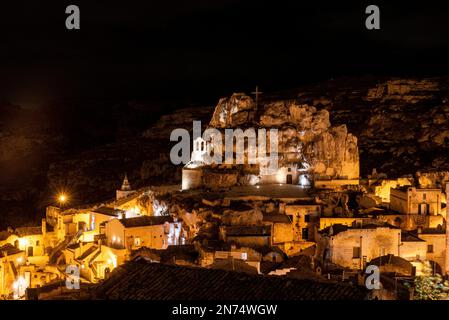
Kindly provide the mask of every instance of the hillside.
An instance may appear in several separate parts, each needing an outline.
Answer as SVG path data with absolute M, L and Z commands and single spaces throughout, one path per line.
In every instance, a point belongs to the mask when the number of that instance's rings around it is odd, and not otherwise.
M 37 125 L 32 121 L 37 115 L 8 104 L 2 108 L 0 143 L 1 193 L 0 204 L 3 209 L 1 227 L 10 224 L 21 224 L 36 220 L 43 215 L 45 206 L 52 203 L 54 193 L 64 187 L 72 193 L 72 205 L 112 198 L 125 171 L 135 187 L 146 185 L 180 182 L 180 168 L 173 167 L 169 160 L 169 151 L 174 143 L 169 141 L 170 133 L 174 128 L 185 128 L 191 130 L 193 120 L 201 120 L 204 126 L 212 119 L 213 107 L 188 107 L 177 103 L 175 112 L 167 112 L 162 105 L 155 110 L 152 106 L 136 104 L 119 105 L 106 102 L 93 115 L 87 107 L 69 116 L 63 115 L 60 123 L 55 113 L 48 111 L 53 117 L 47 117 L 39 113 L 41 125 Z M 335 79 L 282 92 L 261 94 L 260 104 L 268 104 L 281 100 L 296 100 L 296 104 L 305 104 L 329 111 L 330 121 L 334 126 L 346 124 L 349 131 L 357 137 L 360 156 L 360 174 L 365 177 L 374 168 L 390 177 L 413 174 L 418 170 L 449 170 L 449 77 L 421 79 L 365 77 Z

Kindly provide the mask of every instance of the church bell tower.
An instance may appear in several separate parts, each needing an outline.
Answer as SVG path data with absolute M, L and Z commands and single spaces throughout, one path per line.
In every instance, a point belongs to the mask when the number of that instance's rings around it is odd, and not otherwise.
M 126 197 L 135 192 L 132 190 L 131 186 L 128 180 L 127 174 L 125 174 L 124 179 L 121 188 L 122 189 L 116 190 L 116 199 L 118 200 Z

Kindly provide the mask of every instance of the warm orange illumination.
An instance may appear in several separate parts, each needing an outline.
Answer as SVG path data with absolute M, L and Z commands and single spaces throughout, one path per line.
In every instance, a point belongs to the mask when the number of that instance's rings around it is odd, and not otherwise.
M 62 193 L 58 195 L 57 198 L 57 199 L 60 204 L 60 205 L 64 205 L 68 200 L 68 198 L 66 194 Z

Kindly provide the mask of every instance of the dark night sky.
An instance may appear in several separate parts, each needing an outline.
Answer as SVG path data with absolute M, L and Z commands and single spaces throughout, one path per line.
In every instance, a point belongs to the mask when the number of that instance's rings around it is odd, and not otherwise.
M 0 11 L 0 72 L 0 97 L 30 108 L 55 99 L 76 98 L 111 98 L 215 102 L 219 96 L 238 91 L 248 91 L 257 84 L 269 91 L 290 88 L 301 84 L 344 75 L 385 74 L 397 75 L 406 74 L 428 75 L 449 74 L 449 5 L 442 2 L 428 1 L 412 4 L 408 1 L 370 2 L 326 1 L 216 1 L 212 0 L 168 1 L 94 1 L 19 1 L 8 4 L 2 3 Z M 381 31 L 369 31 L 365 29 L 365 6 L 376 3 L 381 9 Z M 65 30 L 65 7 L 70 4 L 78 4 L 81 11 L 81 31 Z

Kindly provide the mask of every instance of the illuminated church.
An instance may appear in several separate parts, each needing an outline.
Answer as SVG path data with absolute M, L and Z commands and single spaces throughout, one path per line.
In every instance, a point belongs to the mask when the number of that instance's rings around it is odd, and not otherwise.
M 225 143 L 217 149 L 213 139 L 206 140 L 201 137 L 195 138 L 190 162 L 183 168 L 182 177 L 182 189 L 209 188 L 213 189 L 226 188 L 236 185 L 281 184 L 291 184 L 306 187 L 314 186 L 327 188 L 342 185 L 359 185 L 359 156 L 357 138 L 348 131 L 346 125 L 332 126 L 329 120 L 329 112 L 325 109 L 320 110 L 313 106 L 297 104 L 295 100 L 288 100 L 269 102 L 257 107 L 252 98 L 242 93 L 238 93 L 226 98 L 220 99 L 208 127 L 216 129 L 223 133 L 225 129 L 240 129 L 244 131 L 252 128 L 256 130 L 265 129 L 267 142 L 272 139 L 270 129 L 277 129 L 277 154 L 275 167 L 268 163 L 273 160 L 270 153 L 256 156 L 256 162 L 250 163 L 248 159 L 253 147 L 246 138 L 244 145 L 244 152 L 245 162 L 238 164 L 235 160 L 231 165 L 224 162 L 218 164 L 205 161 L 207 155 L 219 150 L 223 153 L 225 149 Z M 237 138 L 232 142 L 235 157 Z

